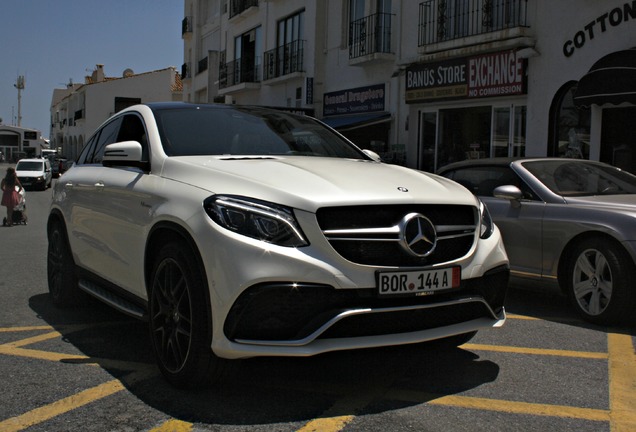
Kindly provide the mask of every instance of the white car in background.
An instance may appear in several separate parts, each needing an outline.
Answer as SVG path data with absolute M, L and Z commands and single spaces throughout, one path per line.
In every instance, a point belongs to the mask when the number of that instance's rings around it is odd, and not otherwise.
M 483 204 L 468 191 L 449 179 L 383 163 L 374 154 L 360 149 L 315 119 L 263 108 L 222 105 L 169 103 L 132 106 L 107 120 L 88 141 L 77 161 L 56 184 L 48 224 L 48 284 L 54 304 L 71 307 L 85 291 L 122 311 L 148 321 L 150 336 L 160 370 L 171 384 L 186 387 L 204 385 L 217 379 L 227 360 L 260 356 L 308 356 L 330 351 L 418 343 L 438 339 L 454 345 L 466 342 L 479 330 L 502 325 L 505 319 L 504 302 L 509 273 L 508 260 L 500 235 Z
M 22 185 L 25 189 L 37 189 L 44 190 L 51 187 L 52 181 L 52 171 L 50 161 L 45 158 L 33 158 L 31 159 L 20 159 L 15 166 L 16 174 Z

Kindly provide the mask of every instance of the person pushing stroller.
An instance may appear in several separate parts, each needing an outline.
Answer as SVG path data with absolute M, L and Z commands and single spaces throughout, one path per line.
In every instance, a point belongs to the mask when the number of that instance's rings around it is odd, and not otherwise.
M 24 206 L 24 189 L 19 180 L 13 167 L 8 167 L 5 177 L 2 180 L 0 186 L 2 190 L 2 196 L 1 205 L 6 206 L 7 210 L 6 224 L 10 227 L 14 225 L 14 209 L 17 207 L 21 217 L 23 217 L 23 211 L 17 206 Z

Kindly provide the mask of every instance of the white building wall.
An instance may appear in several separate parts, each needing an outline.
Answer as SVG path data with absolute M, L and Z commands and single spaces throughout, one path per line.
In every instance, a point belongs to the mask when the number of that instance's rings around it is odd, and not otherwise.
M 161 70 L 101 81 L 79 86 L 68 92 L 66 96 L 60 100 L 58 92 L 54 92 L 54 98 L 60 101 L 51 107 L 51 115 L 54 121 L 50 137 L 56 147 L 60 147 L 60 140 L 63 154 L 68 157 L 75 158 L 81 150 L 83 145 L 97 128 L 115 112 L 115 101 L 116 97 L 127 98 L 138 98 L 143 103 L 150 102 L 171 101 L 175 99 L 175 92 L 173 88 L 175 84 L 176 72 L 173 67 Z M 83 110 L 81 118 L 75 120 L 75 112 Z M 55 118 L 59 118 L 59 122 L 55 122 Z M 180 92 L 176 92 L 180 98 Z
M 549 122 L 549 109 L 558 90 L 569 81 L 579 81 L 595 62 L 607 54 L 636 46 L 636 20 L 632 19 L 627 20 L 623 19 L 618 23 L 617 15 L 613 21 L 616 25 L 610 23 L 609 14 L 616 10 L 633 4 L 636 9 L 636 2 L 621 0 L 596 1 L 592 0 L 562 0 L 557 2 L 544 0 L 536 2 L 531 2 L 534 6 L 532 26 L 537 36 L 536 50 L 540 55 L 529 59 L 527 153 L 534 156 L 545 156 L 547 149 Z M 592 116 L 599 120 L 592 122 L 591 129 L 590 158 L 598 160 L 600 144 L 600 107 L 592 106 Z M 564 53 L 565 44 L 573 53 L 567 57 Z M 574 38 L 578 43 L 583 42 L 581 48 L 576 48 L 573 43 Z M 590 30 L 585 28 L 592 23 Z

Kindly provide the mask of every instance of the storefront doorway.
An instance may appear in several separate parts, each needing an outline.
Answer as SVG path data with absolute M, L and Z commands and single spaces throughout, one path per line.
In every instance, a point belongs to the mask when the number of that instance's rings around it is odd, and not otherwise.
M 526 106 L 509 106 L 487 106 L 464 108 L 443 109 L 433 112 L 424 112 L 420 114 L 420 121 L 418 155 L 418 168 L 425 171 L 434 172 L 441 167 L 453 162 L 469 159 L 476 159 L 506 156 L 525 156 L 525 140 Z
M 623 169 L 636 175 L 636 132 L 633 127 L 625 127 L 631 125 L 636 117 L 636 106 L 616 108 L 603 108 L 602 119 L 600 157 L 600 162 L 605 162 Z

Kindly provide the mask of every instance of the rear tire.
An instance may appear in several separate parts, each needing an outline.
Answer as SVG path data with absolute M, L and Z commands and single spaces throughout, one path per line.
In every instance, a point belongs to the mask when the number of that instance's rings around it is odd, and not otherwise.
M 211 344 L 212 338 L 212 316 L 209 301 L 205 293 L 208 288 L 203 275 L 191 250 L 181 242 L 171 240 L 160 249 L 154 260 L 150 281 L 149 306 L 149 329 L 154 352 L 159 368 L 166 379 L 174 386 L 184 388 L 207 387 L 220 377 L 227 361 L 219 358 L 212 352 Z
M 54 304 L 59 307 L 69 307 L 74 306 L 82 302 L 85 298 L 85 294 L 78 287 L 78 282 L 74 263 L 67 240 L 66 232 L 61 223 L 57 221 L 52 223 L 49 232 L 48 239 L 49 237 L 47 256 L 47 274 L 49 293 Z
M 576 245 L 569 257 L 566 272 L 566 288 L 571 303 L 577 313 L 586 321 L 602 325 L 611 325 L 625 320 L 635 305 L 636 293 L 630 281 L 630 277 L 635 273 L 634 264 L 621 247 L 605 239 L 594 238 L 583 241 Z

